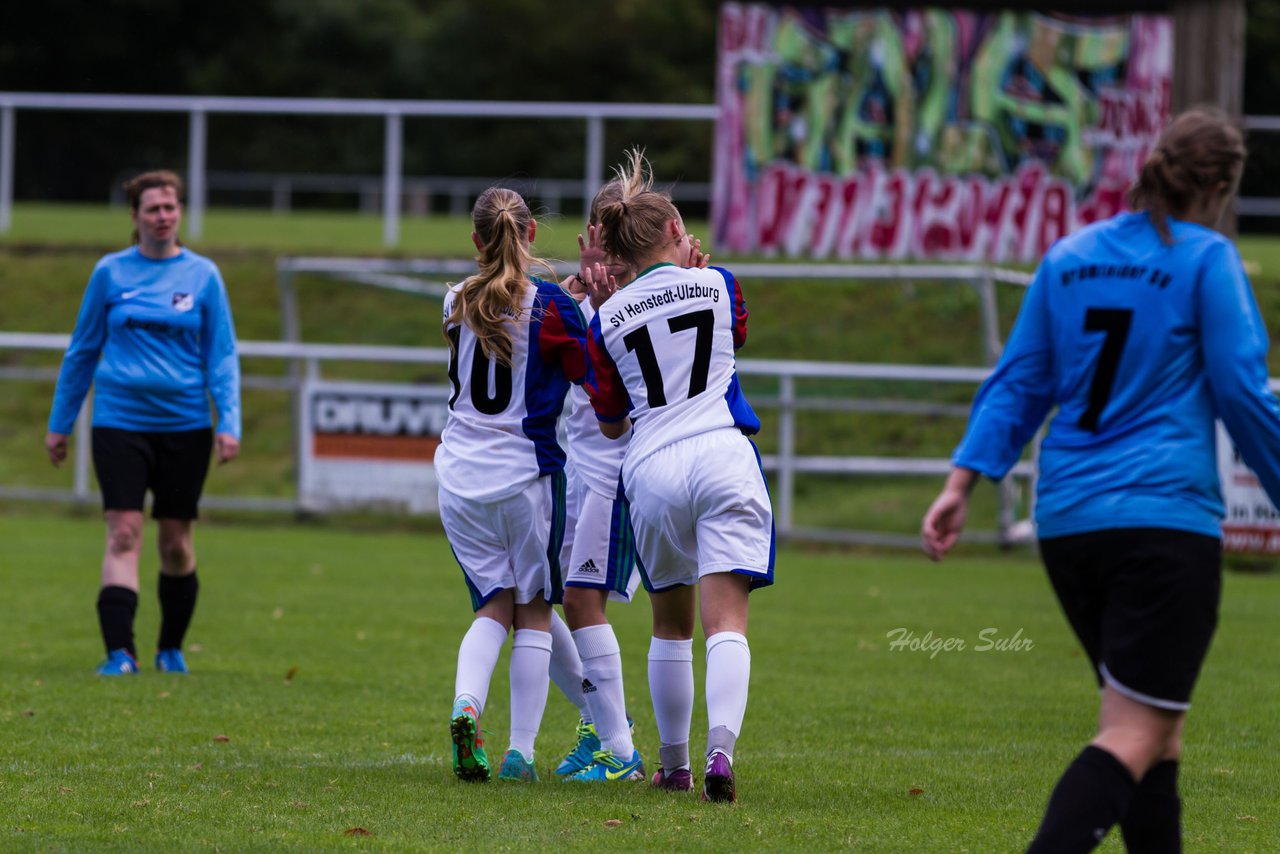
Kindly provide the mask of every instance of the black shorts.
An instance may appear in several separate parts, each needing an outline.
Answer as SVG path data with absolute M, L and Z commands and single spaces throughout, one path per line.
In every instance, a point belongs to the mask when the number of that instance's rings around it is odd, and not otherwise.
M 152 517 L 158 519 L 197 519 L 198 506 L 209 465 L 213 442 L 212 428 L 171 432 L 143 432 L 96 426 L 92 431 L 92 453 L 95 470 L 102 492 L 104 510 L 143 510 L 145 494 L 149 489 L 153 495 Z
M 1041 556 L 1064 613 L 1093 664 L 1099 680 L 1132 699 L 1161 708 L 1185 711 L 1216 627 L 1221 590 L 1222 545 L 1219 538 L 1177 530 L 1129 527 L 1040 540 Z

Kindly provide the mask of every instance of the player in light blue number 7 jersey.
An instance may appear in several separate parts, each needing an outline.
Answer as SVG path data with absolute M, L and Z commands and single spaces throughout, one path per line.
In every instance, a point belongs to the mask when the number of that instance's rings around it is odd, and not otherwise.
M 979 392 L 948 483 L 922 520 L 923 548 L 936 560 L 952 547 L 964 524 L 970 491 L 980 475 L 1002 479 L 1050 412 L 1057 407 L 1041 447 L 1036 518 L 1042 558 L 1062 608 L 1090 658 L 1102 693 L 1098 734 L 1060 777 L 1030 852 L 1089 852 L 1117 822 L 1129 851 L 1180 851 L 1180 801 L 1176 783 L 1183 725 L 1194 685 L 1216 626 L 1220 589 L 1222 503 L 1215 456 L 1215 418 L 1220 418 L 1273 501 L 1280 501 L 1280 408 L 1267 386 L 1267 336 L 1238 255 L 1231 242 L 1213 229 L 1238 186 L 1246 152 L 1239 131 L 1216 111 L 1193 110 L 1179 116 L 1162 134 L 1127 199 L 1134 211 L 1087 227 L 1057 243 L 1044 257 L 998 366 Z

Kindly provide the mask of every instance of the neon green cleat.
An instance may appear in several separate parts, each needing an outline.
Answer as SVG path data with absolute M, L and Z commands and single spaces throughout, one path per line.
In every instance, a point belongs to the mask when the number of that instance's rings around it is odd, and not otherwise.
M 574 774 L 584 769 L 592 763 L 594 752 L 602 748 L 594 725 L 586 723 L 580 720 L 576 730 L 577 742 L 574 747 L 555 770 L 556 775 L 564 777 Z
M 471 782 L 485 782 L 490 779 L 491 769 L 478 729 L 475 709 L 471 705 L 463 703 L 455 703 L 450 727 L 453 746 L 453 771 L 460 780 Z

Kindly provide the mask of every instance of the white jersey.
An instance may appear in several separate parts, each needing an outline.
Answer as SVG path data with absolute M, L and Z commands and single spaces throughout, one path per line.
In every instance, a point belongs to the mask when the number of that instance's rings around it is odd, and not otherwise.
M 738 283 L 730 272 L 719 267 L 687 268 L 659 263 L 607 299 L 591 323 L 588 343 L 594 374 L 591 400 L 600 421 L 616 421 L 630 414 L 634 427 L 624 464 L 628 469 L 661 447 L 688 437 L 728 427 L 736 427 L 749 436 L 759 431 L 760 422 L 740 390 L 736 374 L 735 349 L 745 343 L 747 312 Z
M 571 469 L 575 476 L 596 492 L 608 498 L 616 497 L 621 468 L 630 438 L 630 432 L 616 440 L 604 436 L 586 390 L 581 385 L 570 388 L 568 396 L 568 414 L 565 419 L 568 458 L 572 464 Z M 579 304 L 588 325 L 596 314 L 588 299 Z
M 456 323 L 445 329 L 453 345 L 449 373 L 453 389 L 448 420 L 433 462 L 440 485 L 455 495 L 479 501 L 498 501 L 519 493 L 535 478 L 564 470 L 565 455 L 556 440 L 556 427 L 570 383 L 581 383 L 586 373 L 585 326 L 575 301 L 559 285 L 534 278 L 527 289 L 521 317 L 512 322 L 512 365 L 508 367 L 486 357 L 471 329 Z M 457 285 L 444 301 L 444 317 L 449 317 Z

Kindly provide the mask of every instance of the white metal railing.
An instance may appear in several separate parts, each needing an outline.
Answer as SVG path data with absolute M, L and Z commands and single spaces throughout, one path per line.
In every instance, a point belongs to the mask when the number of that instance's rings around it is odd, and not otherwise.
M 551 214 L 561 214 L 563 199 L 573 199 L 589 205 L 590 198 L 582 196 L 585 191 L 582 179 L 427 175 L 402 176 L 403 210 L 419 216 L 432 213 L 437 196 L 447 198 L 446 211 L 453 216 L 469 216 L 473 200 L 487 188 L 494 186 L 510 187 Z M 247 193 L 269 197 L 272 213 L 287 213 L 292 209 L 294 196 L 303 193 L 335 193 L 356 196 L 360 213 L 371 213 L 380 209 L 384 182 L 381 176 L 373 174 L 211 171 L 206 172 L 206 190 Z M 675 201 L 707 205 L 711 196 L 710 183 L 682 181 L 667 189 Z M 143 170 L 136 168 L 120 172 L 112 181 L 108 194 L 110 204 L 122 207 L 125 203 L 124 181 Z
M 952 367 L 742 359 L 737 364 L 742 377 L 774 377 L 778 382 L 777 397 L 751 396 L 754 406 L 778 411 L 777 453 L 762 457 L 766 469 L 777 474 L 773 489 L 777 529 L 781 536 L 806 540 L 915 546 L 915 536 L 868 531 L 797 528 L 793 521 L 796 475 L 809 473 L 842 475 L 943 476 L 950 468 L 949 460 L 866 456 L 800 456 L 796 448 L 797 414 L 810 410 L 886 411 L 852 401 L 800 397 L 795 390 L 798 380 L 864 380 L 977 385 L 989 374 L 989 367 Z M 286 360 L 305 364 L 305 370 L 289 376 L 245 377 L 245 386 L 296 392 L 305 376 L 318 376 L 321 362 L 373 362 L 448 365 L 447 348 L 318 344 L 274 341 L 241 341 L 238 348 L 242 357 Z M 0 485 L 0 498 L 91 503 L 89 442 L 74 442 L 72 489 L 52 490 Z M 63 352 L 70 339 L 64 334 L 0 333 L 0 350 Z M 235 496 L 208 496 L 205 501 L 211 508 L 301 510 L 296 500 Z M 1010 531 L 1015 523 L 1011 507 L 1003 507 L 996 531 L 974 531 L 966 536 L 970 541 L 1011 542 Z M 51 368 L 10 368 L 0 371 L 0 379 L 52 381 L 57 373 Z M 918 411 L 962 417 L 968 406 L 914 402 Z M 1010 476 L 1027 483 L 1035 477 L 1031 463 L 1020 463 Z M 79 437 L 88 435 L 88 405 L 81 411 L 76 430 Z M 892 404 L 887 411 L 903 411 Z M 1001 501 L 1008 497 L 1002 489 Z
M 538 102 L 174 96 L 0 92 L 0 235 L 11 230 L 16 116 L 18 110 L 165 112 L 189 114 L 187 230 L 192 240 L 201 237 L 207 190 L 207 115 L 214 114 L 381 116 L 385 121 L 383 173 L 383 240 L 388 247 L 399 244 L 404 117 L 470 117 L 584 121 L 586 130 L 582 198 L 590 199 L 601 184 L 604 171 L 604 120 L 629 119 L 713 122 L 720 116 L 716 104 L 682 104 Z M 1270 216 L 1280 214 L 1280 198 L 1240 198 L 1240 213 L 1247 215 Z M 1280 132 L 1280 116 L 1252 115 L 1242 117 L 1247 131 Z
M 382 116 L 385 124 L 383 170 L 383 241 L 389 248 L 398 244 L 402 181 L 403 121 L 405 117 L 470 117 L 584 121 L 586 129 L 583 198 L 591 198 L 604 180 L 604 121 L 614 119 L 714 121 L 720 113 L 715 105 L 677 104 L 411 100 L 165 96 L 0 92 L 0 235 L 11 227 L 16 110 L 160 112 L 188 113 L 189 119 L 186 229 L 193 240 L 201 236 L 206 202 L 207 115 L 216 114 Z

